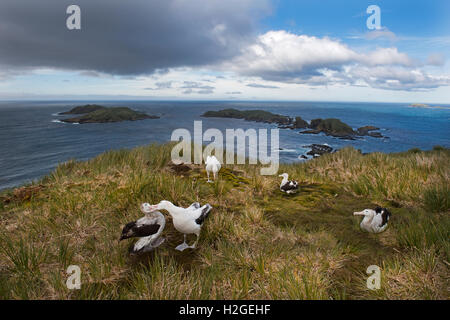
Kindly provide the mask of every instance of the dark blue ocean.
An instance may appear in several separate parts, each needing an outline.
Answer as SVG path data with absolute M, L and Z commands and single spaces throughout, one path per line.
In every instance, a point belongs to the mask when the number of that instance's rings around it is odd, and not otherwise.
M 225 133 L 225 129 L 276 128 L 272 125 L 233 119 L 201 118 L 200 115 L 209 110 L 219 110 L 224 108 L 253 109 L 261 109 L 284 115 L 299 116 L 308 121 L 315 118 L 338 118 L 354 128 L 369 125 L 380 127 L 381 133 L 390 139 L 366 137 L 360 140 L 348 141 L 322 135 L 301 135 L 298 130 L 280 129 L 280 160 L 284 162 L 301 161 L 297 158 L 309 150 L 302 146 L 314 143 L 327 144 L 337 149 L 350 145 L 365 152 L 397 152 L 415 148 L 427 150 L 436 145 L 450 147 L 450 107 L 439 109 L 412 108 L 405 104 L 377 103 L 290 102 L 192 102 L 94 101 L 105 106 L 125 106 L 151 114 L 160 115 L 160 119 L 151 119 L 139 121 L 101 124 L 67 124 L 56 121 L 62 117 L 56 114 L 68 110 L 77 105 L 82 105 L 93 101 L 49 102 L 0 102 L 0 189 L 14 187 L 39 178 L 49 173 L 60 163 L 70 159 L 85 160 L 111 149 L 130 148 L 155 142 L 161 143 L 170 141 L 172 131 L 178 128 L 185 128 L 193 132 L 193 120 L 203 120 L 203 131 L 209 128 L 216 128 Z

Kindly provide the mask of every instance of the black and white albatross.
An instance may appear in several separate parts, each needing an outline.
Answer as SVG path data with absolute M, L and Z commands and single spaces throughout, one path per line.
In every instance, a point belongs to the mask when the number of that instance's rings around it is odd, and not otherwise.
M 135 254 L 147 252 L 151 251 L 162 244 L 166 240 L 160 236 L 165 226 L 165 218 L 160 211 L 151 211 L 149 203 L 143 203 L 140 208 L 145 215 L 145 216 L 135 221 L 126 224 L 122 231 L 119 241 L 130 238 L 136 237 L 140 238 L 130 249 L 130 253 Z
M 198 242 L 201 228 L 210 211 L 213 208 L 208 203 L 202 206 L 197 202 L 191 204 L 188 208 L 184 208 L 176 206 L 169 201 L 163 200 L 159 204 L 150 206 L 150 210 L 165 210 L 172 216 L 175 229 L 184 235 L 184 242 L 175 248 L 177 250 L 182 251 L 188 248 L 195 248 Z M 195 234 L 197 238 L 193 245 L 189 246 L 186 242 L 186 238 L 187 234 Z
M 365 216 L 360 224 L 361 229 L 371 233 L 380 233 L 384 231 L 387 227 L 389 219 L 391 214 L 386 208 L 382 208 L 378 206 L 374 210 L 370 209 L 366 209 L 360 212 L 354 212 L 354 215 L 358 215 Z
M 297 192 L 298 188 L 298 182 L 294 180 L 288 180 L 288 174 L 286 173 L 282 173 L 284 174 L 279 175 L 279 177 L 283 177 L 283 179 L 280 185 L 280 190 L 285 193 L 290 194 Z

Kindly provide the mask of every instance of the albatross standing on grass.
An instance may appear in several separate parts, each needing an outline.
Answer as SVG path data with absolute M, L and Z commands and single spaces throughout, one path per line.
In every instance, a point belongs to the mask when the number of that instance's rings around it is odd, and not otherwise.
M 215 181 L 218 172 L 220 171 L 221 167 L 221 165 L 217 158 L 214 156 L 207 156 L 207 159 L 205 163 L 206 165 L 206 173 L 207 171 L 208 181 L 206 182 L 212 182 L 209 177 L 211 172 L 213 173 L 214 179 Z
M 284 174 L 279 175 L 279 177 L 283 177 L 283 179 L 280 185 L 280 189 L 281 191 L 286 193 L 289 194 L 297 192 L 298 188 L 298 182 L 294 180 L 288 180 L 288 174 L 286 173 L 282 173 Z
M 143 203 L 140 208 L 145 215 L 145 216 L 135 221 L 126 224 L 122 231 L 122 234 L 119 241 L 130 238 L 137 237 L 141 238 L 130 249 L 130 253 L 134 254 L 147 252 L 151 251 L 162 244 L 166 240 L 160 236 L 165 226 L 165 219 L 161 212 L 150 210 L 150 205 L 147 203 Z
M 211 209 L 212 209 L 211 205 L 207 204 L 202 206 L 197 202 L 193 204 L 187 208 L 178 207 L 173 204 L 169 201 L 163 200 L 159 204 L 150 206 L 150 210 L 165 210 L 169 212 L 173 219 L 173 223 L 176 230 L 184 234 L 184 242 L 175 248 L 177 250 L 182 251 L 188 248 L 195 248 L 198 242 L 201 228 L 205 220 L 208 216 Z M 186 234 L 195 234 L 197 238 L 193 245 L 189 246 L 186 242 Z
M 371 233 L 380 233 L 384 231 L 387 227 L 389 219 L 391 214 L 386 208 L 376 207 L 375 210 L 370 209 L 366 209 L 360 212 L 354 212 L 354 215 L 360 215 L 365 216 L 360 224 L 361 229 L 365 230 Z

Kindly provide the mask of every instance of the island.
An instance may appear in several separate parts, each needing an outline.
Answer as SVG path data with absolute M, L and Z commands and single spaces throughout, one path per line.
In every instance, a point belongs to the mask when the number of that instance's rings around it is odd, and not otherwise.
M 79 106 L 75 107 L 68 111 L 59 113 L 60 115 L 73 114 L 84 114 L 99 110 L 104 109 L 106 109 L 106 107 L 100 105 L 92 104 L 86 104 L 88 105 Z
M 409 105 L 409 107 L 418 108 L 435 109 L 450 109 L 450 107 L 437 106 L 433 106 L 426 104 L 420 103 L 417 103 Z
M 324 134 L 336 137 L 343 139 L 354 139 L 356 133 L 350 126 L 338 119 L 333 118 L 327 119 L 317 119 L 312 119 L 308 127 L 311 129 L 299 132 L 305 134 L 313 134 L 324 133 Z
M 158 116 L 150 115 L 141 112 L 135 111 L 127 107 L 107 107 L 92 105 L 88 105 L 84 106 L 75 108 L 64 114 L 83 114 L 77 117 L 65 119 L 61 119 L 60 121 L 68 123 L 76 123 L 80 124 L 91 123 L 107 123 L 111 122 L 132 121 L 148 119 L 158 119 Z M 81 111 L 91 110 L 94 109 L 94 111 L 83 112 Z
M 286 125 L 290 124 L 291 120 L 289 117 L 261 110 L 247 110 L 243 111 L 231 108 L 217 111 L 208 111 L 203 114 L 202 117 L 215 117 L 226 118 L 243 119 L 249 121 L 261 122 L 268 123 L 274 123 L 282 125 Z
M 325 119 L 313 119 L 309 123 L 299 116 L 292 118 L 288 116 L 277 114 L 262 110 L 239 110 L 231 108 L 217 111 L 208 111 L 203 114 L 202 117 L 211 117 L 228 118 L 243 119 L 248 121 L 252 121 L 277 124 L 280 129 L 307 129 L 299 132 L 302 134 L 316 134 L 323 133 L 330 136 L 336 137 L 341 139 L 352 140 L 362 136 L 370 136 L 376 138 L 381 138 L 385 137 L 376 131 L 380 129 L 373 126 L 365 126 L 360 128 L 355 131 L 347 124 L 338 119 L 333 118 Z

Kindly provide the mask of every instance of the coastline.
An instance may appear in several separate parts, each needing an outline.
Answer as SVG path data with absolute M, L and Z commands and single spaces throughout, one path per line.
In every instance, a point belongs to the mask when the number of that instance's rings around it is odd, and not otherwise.
M 435 144 L 450 148 L 450 142 L 444 133 L 447 129 L 448 110 L 413 109 L 401 104 L 375 104 L 313 103 L 249 102 L 236 104 L 232 102 L 216 104 L 209 102 L 121 102 L 97 102 L 106 106 L 128 105 L 132 109 L 147 113 L 160 115 L 161 119 L 110 123 L 96 123 L 83 126 L 55 122 L 61 118 L 53 114 L 68 110 L 83 103 L 77 102 L 58 102 L 54 103 L 42 102 L 20 104 L 16 103 L 12 106 L 0 104 L 2 112 L 0 135 L 8 138 L 0 140 L 0 148 L 5 151 L 4 158 L 0 165 L 0 184 L 6 188 L 39 178 L 49 173 L 59 163 L 72 159 L 87 160 L 109 150 L 124 148 L 129 149 L 151 143 L 165 143 L 170 140 L 171 131 L 181 127 L 192 131 L 193 121 L 202 120 L 205 128 L 216 128 L 224 132 L 228 128 L 257 129 L 276 128 L 276 125 L 254 122 L 247 122 L 237 119 L 201 118 L 202 114 L 209 110 L 219 110 L 229 107 L 237 107 L 243 110 L 260 109 L 294 118 L 299 115 L 308 121 L 317 118 L 337 118 L 348 124 L 355 130 L 368 124 L 381 128 L 382 135 L 391 137 L 389 141 L 368 136 L 352 141 L 338 139 L 324 134 L 297 134 L 302 130 L 280 129 L 280 148 L 296 152 L 280 152 L 280 162 L 285 163 L 298 162 L 300 157 L 311 150 L 304 147 L 315 144 L 328 145 L 338 151 L 349 144 L 365 153 L 377 152 L 392 153 L 406 151 L 415 147 L 429 151 Z M 187 107 L 191 111 L 186 113 Z M 430 132 L 431 125 L 434 129 Z

